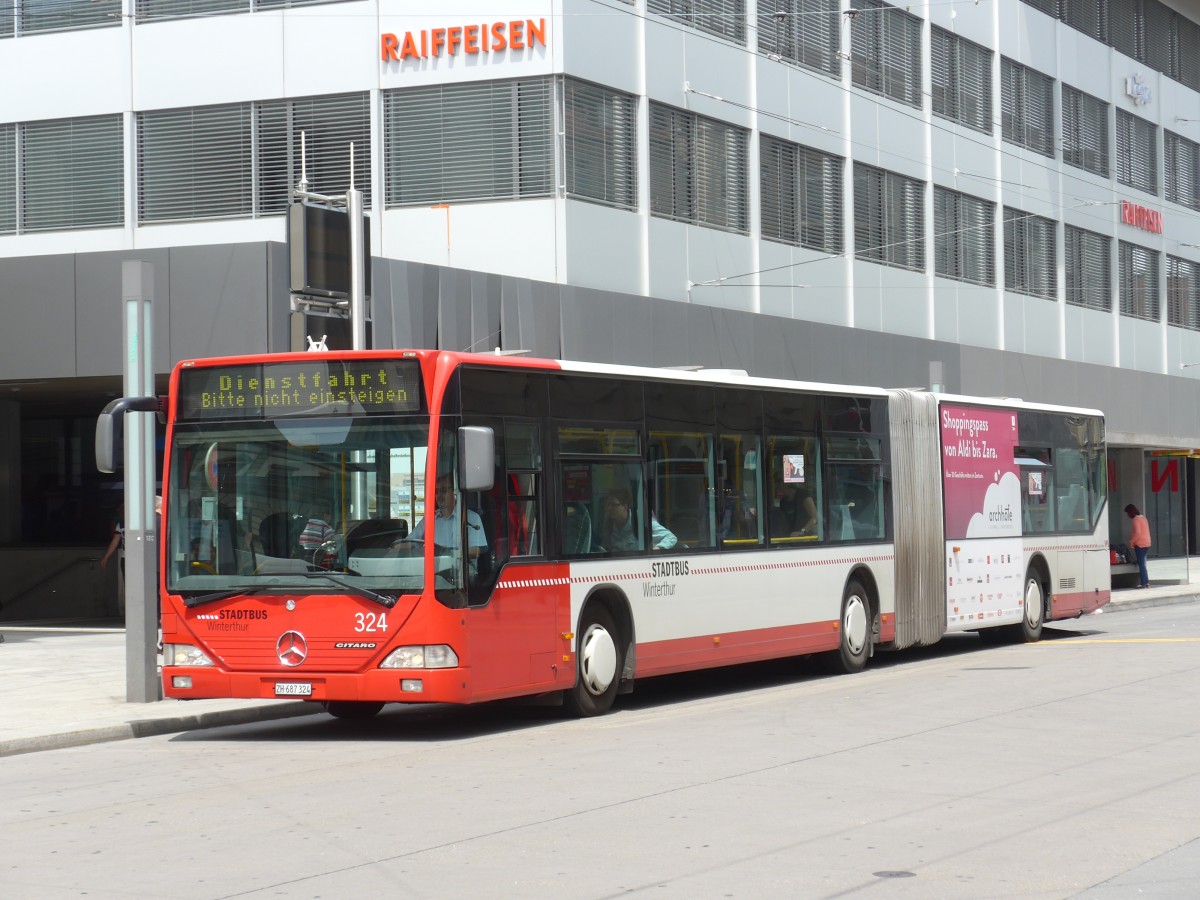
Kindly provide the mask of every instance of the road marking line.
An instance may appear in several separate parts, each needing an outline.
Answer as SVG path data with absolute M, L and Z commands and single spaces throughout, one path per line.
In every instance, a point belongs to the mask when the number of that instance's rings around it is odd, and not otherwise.
M 1187 638 L 1164 638 L 1154 639 L 1150 638 L 1136 639 L 1084 639 L 1048 642 L 1040 642 L 1044 646 L 1060 645 L 1101 644 L 1146 643 L 1183 643 L 1200 642 L 1200 637 L 1189 637 Z

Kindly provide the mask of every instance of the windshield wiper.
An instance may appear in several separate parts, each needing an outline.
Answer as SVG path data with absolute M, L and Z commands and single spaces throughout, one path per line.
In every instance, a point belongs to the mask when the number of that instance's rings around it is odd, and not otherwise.
M 317 578 L 323 578 L 353 593 L 371 600 L 390 609 L 395 606 L 398 600 L 396 596 L 385 595 L 357 585 L 337 577 L 333 573 L 322 571 L 314 571 L 312 572 L 294 572 L 288 573 L 288 577 Z
M 268 589 L 266 586 L 247 585 L 193 596 L 184 596 L 183 601 L 186 607 L 191 608 L 235 597 L 256 594 Z

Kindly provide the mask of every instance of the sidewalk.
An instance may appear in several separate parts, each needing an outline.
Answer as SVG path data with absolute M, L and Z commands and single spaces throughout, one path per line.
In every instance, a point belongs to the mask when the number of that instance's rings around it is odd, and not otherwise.
M 0 625 L 0 757 L 58 748 L 320 713 L 318 703 L 264 700 L 164 700 L 148 703 L 126 703 L 125 636 L 122 628 L 83 628 Z M 1104 615 L 1135 608 L 1200 601 L 1200 584 L 1176 584 L 1115 591 Z

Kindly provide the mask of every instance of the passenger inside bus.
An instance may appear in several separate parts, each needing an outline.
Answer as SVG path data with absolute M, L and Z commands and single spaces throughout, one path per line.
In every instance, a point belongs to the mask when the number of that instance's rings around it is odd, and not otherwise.
M 600 536 L 600 543 L 606 551 L 625 551 L 642 549 L 642 533 L 636 526 L 631 492 L 627 489 L 618 487 L 611 490 L 607 496 L 604 506 L 605 517 Z M 675 546 L 677 539 L 674 533 L 659 523 L 655 517 L 651 514 L 651 543 L 654 550 L 668 549 Z

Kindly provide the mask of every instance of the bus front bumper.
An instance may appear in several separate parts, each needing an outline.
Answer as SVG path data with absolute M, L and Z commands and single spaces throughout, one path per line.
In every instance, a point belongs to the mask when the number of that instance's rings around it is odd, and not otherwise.
M 355 673 L 247 672 L 233 673 L 210 667 L 164 666 L 162 672 L 164 696 L 176 699 L 211 699 L 215 698 L 432 703 L 467 703 L 470 696 L 468 674 L 465 668 L 429 669 L 394 669 Z

